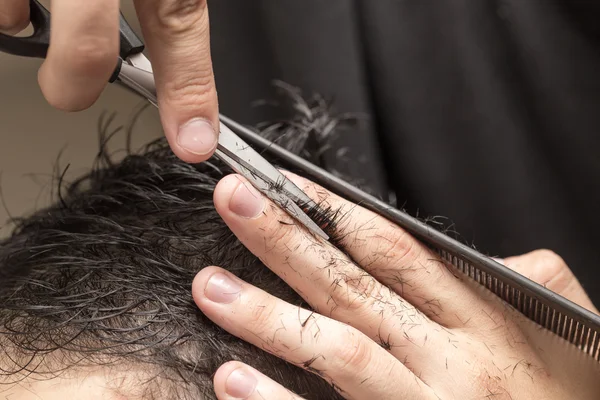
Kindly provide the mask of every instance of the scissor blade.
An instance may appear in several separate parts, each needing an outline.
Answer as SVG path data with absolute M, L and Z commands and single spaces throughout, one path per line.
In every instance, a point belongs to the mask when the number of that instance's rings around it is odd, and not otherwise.
M 257 152 L 234 133 L 227 125 L 221 122 L 221 131 L 219 137 L 217 150 L 215 154 L 235 171 L 248 179 L 254 186 L 286 211 L 315 234 L 327 240 L 328 236 L 299 206 L 310 208 L 315 205 L 311 198 L 295 185 Z M 119 82 L 124 86 L 145 98 L 157 108 L 156 90 L 153 73 L 127 63 L 123 63 L 119 77 Z M 145 57 L 141 55 L 140 59 L 143 66 Z
M 300 208 L 298 203 L 310 207 L 314 202 L 309 197 L 259 154 L 236 135 L 226 126 L 226 125 L 222 124 L 218 147 L 215 154 L 235 171 L 250 181 L 255 187 L 301 223 L 312 232 L 326 240 L 329 240 L 329 236 Z M 301 193 L 301 196 L 289 195 L 288 190 L 291 184 L 291 189 Z M 307 198 L 308 202 L 301 199 Z
M 238 136 L 225 124 L 221 122 L 221 130 L 219 140 L 219 144 L 227 150 L 233 158 L 249 166 L 253 170 L 257 170 L 275 185 L 279 187 L 297 204 L 301 204 L 307 207 L 311 207 L 315 205 L 314 201 L 269 162 Z
M 148 100 L 153 105 L 158 108 L 156 88 L 153 74 L 143 69 L 139 68 L 127 63 L 123 63 L 119 75 L 117 82 L 122 86 L 130 90 Z
M 135 67 L 143 70 L 149 73 L 153 73 L 153 69 L 151 64 L 147 57 L 142 53 L 138 53 L 133 55 L 126 59 L 127 62 L 131 65 Z

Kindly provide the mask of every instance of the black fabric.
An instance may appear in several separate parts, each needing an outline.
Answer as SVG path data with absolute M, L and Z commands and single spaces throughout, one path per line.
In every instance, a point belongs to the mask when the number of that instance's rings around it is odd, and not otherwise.
M 344 136 L 338 146 L 348 146 L 355 160 L 344 166 L 344 172 L 364 179 L 385 198 L 390 190 L 409 211 L 423 215 L 442 215 L 453 219 L 456 231 L 486 254 L 505 256 L 522 253 L 538 248 L 549 248 L 563 256 L 598 305 L 600 298 L 599 212 L 600 198 L 600 2 L 580 0 L 216 0 L 211 5 L 213 55 L 222 112 L 247 124 L 276 117 L 269 108 L 248 108 L 252 101 L 272 97 L 271 79 L 276 78 L 334 98 L 337 110 L 370 114 L 371 118 L 353 136 Z

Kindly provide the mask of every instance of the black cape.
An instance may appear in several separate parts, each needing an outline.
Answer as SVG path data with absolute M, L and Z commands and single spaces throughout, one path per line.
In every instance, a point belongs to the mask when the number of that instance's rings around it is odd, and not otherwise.
M 367 113 L 372 117 L 356 135 L 344 136 L 342 142 L 358 160 L 345 166 L 345 173 L 364 180 L 385 197 L 391 191 L 412 214 L 448 216 L 465 240 L 487 254 L 502 256 L 516 255 L 539 248 L 549 248 L 563 256 L 596 303 L 600 303 L 600 210 L 600 6 L 598 2 L 581 0 L 219 0 L 210 3 L 214 63 L 222 113 L 248 124 L 271 118 L 265 108 L 250 108 L 252 101 L 273 97 L 271 81 L 275 78 L 334 99 L 337 111 Z

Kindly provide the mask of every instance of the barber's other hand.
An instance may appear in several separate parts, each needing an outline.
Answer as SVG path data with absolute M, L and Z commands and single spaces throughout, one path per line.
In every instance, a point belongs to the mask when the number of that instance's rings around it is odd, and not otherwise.
M 219 121 L 217 99 L 210 53 L 209 28 L 209 18 L 206 0 L 134 0 L 154 69 L 162 123 L 168 140 L 175 154 L 186 162 L 200 162 L 209 158 L 216 147 Z M 51 0 L 52 22 L 51 43 L 47 58 L 39 72 L 39 82 L 45 97 L 54 106 L 65 111 L 77 111 L 88 108 L 98 99 L 116 66 L 119 49 L 119 0 Z M 0 0 L 0 32 L 15 34 L 25 28 L 29 22 L 29 0 Z
M 448 264 L 397 226 L 371 212 L 338 197 L 306 180 L 291 176 L 319 204 L 338 210 L 334 238 L 345 253 L 300 229 L 286 214 L 254 190 L 238 175 L 223 178 L 215 190 L 215 207 L 234 234 L 256 255 L 309 303 L 314 312 L 283 301 L 217 267 L 210 267 L 200 271 L 193 284 L 193 295 L 197 304 L 210 319 L 231 333 L 302 368 L 313 372 L 331 382 L 346 399 L 513 399 L 598 399 L 600 394 L 597 362 L 576 352 L 550 335 L 546 335 L 521 315 L 467 278 L 455 273 Z M 215 375 L 215 390 L 219 399 L 299 399 L 280 385 L 247 366 L 235 362 L 224 365 Z M 591 307 L 565 264 L 546 251 L 504 260 L 508 265 Z

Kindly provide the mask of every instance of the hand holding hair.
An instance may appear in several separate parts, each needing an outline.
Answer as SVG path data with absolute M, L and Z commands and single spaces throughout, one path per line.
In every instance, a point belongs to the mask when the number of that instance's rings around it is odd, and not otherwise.
M 241 242 L 308 302 L 306 307 L 285 302 L 217 267 L 206 268 L 197 275 L 192 288 L 195 302 L 211 320 L 233 334 L 262 349 L 326 379 L 347 399 L 545 399 L 554 400 L 570 398 L 597 399 L 600 383 L 594 377 L 599 371 L 594 360 L 571 362 L 567 345 L 561 346 L 500 300 L 457 273 L 452 267 L 401 229 L 378 215 L 346 201 L 305 179 L 294 176 L 290 177 L 326 210 L 323 224 L 337 247 L 313 237 L 297 226 L 285 214 L 255 191 L 240 176 L 232 175 L 223 179 L 216 188 L 214 198 L 217 211 Z M 217 397 L 222 400 L 245 399 L 300 399 L 302 394 L 293 394 L 277 383 L 247 365 L 231 361 L 220 368 L 214 379 Z M 597 312 L 573 275 L 559 257 L 548 251 L 540 251 L 504 260 L 507 265 L 592 310 Z

